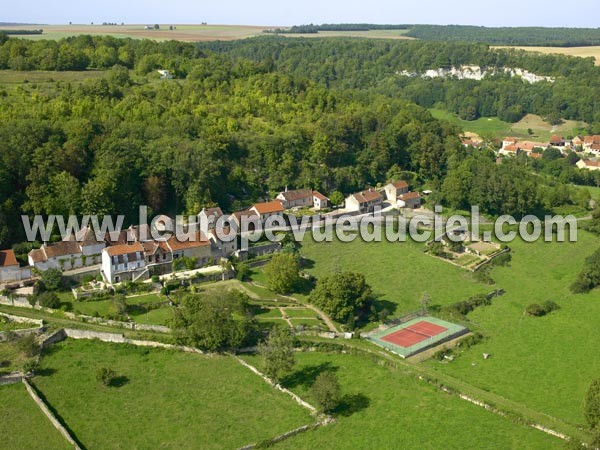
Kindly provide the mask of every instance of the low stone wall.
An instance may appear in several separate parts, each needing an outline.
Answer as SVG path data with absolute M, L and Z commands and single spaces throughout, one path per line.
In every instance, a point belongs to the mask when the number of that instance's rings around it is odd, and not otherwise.
M 23 374 L 19 372 L 14 372 L 16 373 L 11 373 L 6 375 L 0 376 L 0 386 L 3 385 L 7 385 L 16 384 L 22 382 L 24 378 Z
M 5 296 L 0 296 L 0 304 L 6 305 L 7 306 L 11 306 L 28 308 L 33 309 L 33 307 L 25 297 L 18 297 L 11 299 Z
M 22 337 L 27 336 L 33 334 L 40 334 L 44 331 L 45 327 L 40 327 L 38 328 L 34 328 L 15 330 L 10 331 L 0 332 L 0 343 L 8 338 L 14 336 Z
M 43 321 L 41 320 L 30 318 L 22 317 L 0 312 L 0 316 L 8 318 L 10 321 L 18 323 L 30 323 L 35 326 L 36 324 L 39 328 L 43 326 Z
M 71 435 L 67 430 L 58 420 L 51 411 L 44 401 L 40 398 L 36 392 L 25 378 L 23 378 L 22 381 L 27 391 L 31 397 L 38 406 L 42 412 L 49 420 L 52 424 L 61 434 L 75 450 L 80 450 L 80 447 Z

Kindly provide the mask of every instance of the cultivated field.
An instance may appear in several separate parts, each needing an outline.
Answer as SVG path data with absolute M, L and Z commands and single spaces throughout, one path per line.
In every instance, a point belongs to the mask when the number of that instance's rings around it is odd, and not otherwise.
M 32 450 L 46 449 L 51 450 L 66 450 L 70 447 L 65 440 L 46 418 L 30 396 L 23 385 L 19 384 L 7 386 L 0 386 L 0 447 L 7 449 Z
M 320 31 L 319 33 L 295 34 L 284 34 L 280 36 L 289 37 L 307 37 L 311 38 L 328 37 L 357 37 L 383 39 L 393 39 L 410 40 L 415 39 L 404 35 L 409 31 L 407 30 L 370 30 L 368 31 Z
M 596 65 L 600 65 L 600 46 L 572 47 L 503 47 L 501 46 L 493 48 L 504 48 L 509 49 L 513 48 L 533 52 L 545 54 L 561 54 L 570 56 L 583 57 L 585 58 L 592 57 L 596 59 Z
M 296 355 L 297 365 L 289 376 L 283 379 L 283 384 L 307 400 L 312 401 L 310 387 L 319 373 L 329 370 L 335 372 L 340 381 L 343 397 L 342 403 L 336 412 L 336 423 L 299 435 L 274 446 L 283 449 L 333 448 L 340 449 L 372 448 L 389 449 L 396 448 L 447 449 L 483 448 L 496 449 L 541 449 L 562 448 L 563 444 L 557 439 L 515 423 L 452 396 L 443 393 L 399 369 L 382 367 L 369 357 L 352 355 L 313 353 L 301 353 Z M 244 357 L 256 365 L 260 364 L 259 357 Z
M 33 382 L 85 447 L 94 449 L 135 448 L 237 448 L 269 438 L 314 421 L 308 412 L 284 394 L 274 389 L 257 376 L 230 357 L 220 356 L 205 356 L 162 350 L 153 350 L 117 344 L 106 344 L 94 341 L 73 341 L 69 340 L 49 348 L 41 363 L 41 375 L 34 377 Z M 116 387 L 104 387 L 95 379 L 99 367 L 110 367 L 118 375 Z
M 177 29 L 169 30 L 170 24 L 162 24 L 160 30 L 146 30 L 143 24 L 135 25 L 127 25 L 120 26 L 84 25 L 50 25 L 1 27 L 4 29 L 44 29 L 43 35 L 17 36 L 29 39 L 57 39 L 84 34 L 97 35 L 108 35 L 119 38 L 145 38 L 159 40 L 175 40 L 191 42 L 219 40 L 235 40 L 260 35 L 268 27 L 237 25 L 179 25 L 173 24 Z
M 598 238 L 580 231 L 578 243 L 540 243 L 528 244 L 518 241 L 511 244 L 513 251 L 511 266 L 492 269 L 492 277 L 499 287 L 505 289 L 507 294 L 494 300 L 491 306 L 479 308 L 468 316 L 474 326 L 489 337 L 487 341 L 472 348 L 451 363 L 441 364 L 430 360 L 427 364 L 479 387 L 524 404 L 533 409 L 559 418 L 576 425 L 584 425 L 582 410 L 583 399 L 590 383 L 600 372 L 600 359 L 598 353 L 600 342 L 596 318 L 600 317 L 600 291 L 596 290 L 587 295 L 572 295 L 568 287 L 575 279 L 586 257 L 600 245 Z M 559 304 L 561 309 L 541 318 L 523 315 L 525 308 L 531 303 L 542 303 L 550 299 Z M 482 358 L 483 352 L 493 355 L 488 361 Z

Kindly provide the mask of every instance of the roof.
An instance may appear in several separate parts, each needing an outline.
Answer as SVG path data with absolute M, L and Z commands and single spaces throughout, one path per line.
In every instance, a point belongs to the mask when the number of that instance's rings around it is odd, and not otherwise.
M 593 135 L 591 136 L 585 136 L 584 141 L 585 144 L 591 144 L 600 143 L 600 135 Z
M 511 152 L 517 152 L 519 149 L 519 147 L 515 145 L 509 145 L 505 147 L 504 148 L 503 150 Z
M 313 191 L 309 189 L 301 189 L 299 190 L 294 190 L 282 192 L 278 195 L 284 196 L 282 197 L 287 201 L 293 201 L 305 198 L 311 198 L 313 195 Z
M 172 251 L 176 251 L 189 249 L 201 247 L 206 246 L 211 244 L 204 234 L 200 231 L 195 233 L 192 239 L 186 240 L 179 240 L 177 236 L 173 235 L 172 237 L 167 240 L 167 244 Z M 188 239 L 188 236 L 184 237 Z
M 212 216 L 217 218 L 217 219 L 223 216 L 224 215 L 220 207 L 214 207 L 210 208 L 205 208 L 201 211 L 205 213 L 207 217 L 211 217 Z
M 353 196 L 360 204 L 383 200 L 382 199 L 380 192 L 375 190 L 370 189 L 357 193 L 353 194 Z
M 405 181 L 399 180 L 401 181 L 396 181 L 389 184 L 393 185 L 396 189 L 404 189 L 409 187 L 408 183 Z
M 239 211 L 232 213 L 232 215 L 240 225 L 242 218 L 243 217 L 252 217 L 258 219 L 258 216 L 254 211 L 250 210 L 245 210 L 243 211 Z
M 110 256 L 118 256 L 128 254 L 132 254 L 138 252 L 144 252 L 144 248 L 141 243 L 137 242 L 130 245 L 126 244 L 112 246 L 105 249 L 106 253 Z
M 410 193 L 403 194 L 398 197 L 399 199 L 403 200 L 407 200 L 420 199 L 421 197 L 420 193 L 418 192 L 408 192 Z
M 543 154 L 541 153 L 536 153 L 532 152 L 527 155 L 532 158 L 539 159 L 543 157 Z
M 89 246 L 96 245 L 104 243 L 104 239 L 98 239 L 92 227 L 88 227 L 83 228 L 79 229 L 75 234 L 70 234 L 63 239 L 63 241 L 77 242 L 82 246 Z
M 0 267 L 4 267 L 19 266 L 19 264 L 17 260 L 13 250 L 0 250 Z
M 580 160 L 586 165 L 584 166 L 593 167 L 600 167 L 600 163 L 599 161 L 587 160 Z
M 506 137 L 502 140 L 506 142 L 511 142 L 516 143 L 518 142 L 518 138 L 514 137 Z
M 79 243 L 71 241 L 62 241 L 45 247 L 44 252 L 47 258 L 53 258 L 65 256 L 81 254 L 82 252 Z
M 592 144 L 590 147 L 591 150 L 599 150 L 600 152 L 600 144 Z
M 31 250 L 28 254 L 28 257 L 32 260 L 34 264 L 37 263 L 43 262 L 47 260 L 46 256 L 43 250 L 44 249 L 33 249 L 35 250 Z
M 270 214 L 284 211 L 281 201 L 278 200 L 269 202 L 262 203 L 258 203 L 253 205 L 252 209 L 256 210 L 260 215 L 266 214 Z
M 552 135 L 550 139 L 550 143 L 560 143 L 564 142 L 564 138 L 562 136 L 556 135 Z
M 312 192 L 312 195 L 318 199 L 322 201 L 326 201 L 329 200 L 328 198 L 316 190 Z

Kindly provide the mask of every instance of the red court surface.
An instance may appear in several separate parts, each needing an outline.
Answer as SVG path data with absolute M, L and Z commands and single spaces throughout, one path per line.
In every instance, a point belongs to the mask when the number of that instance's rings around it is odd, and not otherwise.
M 447 331 L 447 328 L 426 321 L 422 321 L 381 338 L 382 340 L 404 348 L 411 347 L 423 341 Z

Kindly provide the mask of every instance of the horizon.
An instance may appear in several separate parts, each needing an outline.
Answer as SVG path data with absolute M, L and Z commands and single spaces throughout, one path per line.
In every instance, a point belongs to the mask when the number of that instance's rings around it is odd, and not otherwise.
M 334 0 L 326 3 L 315 0 L 308 0 L 300 4 L 284 4 L 269 0 L 261 0 L 250 3 L 237 0 L 215 4 L 201 5 L 188 0 L 174 0 L 167 4 L 155 0 L 145 1 L 135 0 L 126 4 L 112 0 L 84 4 L 70 0 L 60 0 L 50 3 L 37 0 L 5 6 L 2 23 L 10 23 L 26 25 L 63 25 L 71 23 L 78 25 L 107 22 L 122 23 L 133 25 L 152 23 L 182 25 L 192 25 L 206 22 L 212 25 L 240 25 L 270 27 L 310 24 L 339 23 L 460 25 L 495 27 L 600 28 L 600 20 L 592 14 L 571 14 L 578 19 L 565 19 L 554 11 L 547 2 L 536 0 L 526 3 L 515 0 L 507 0 L 501 5 L 491 5 L 471 0 L 459 0 L 450 6 L 437 0 L 427 0 L 400 5 L 391 0 L 377 0 L 367 6 L 362 2 L 355 0 L 346 1 Z M 569 5 L 571 11 L 578 12 L 593 11 L 596 6 L 594 0 L 576 0 Z

